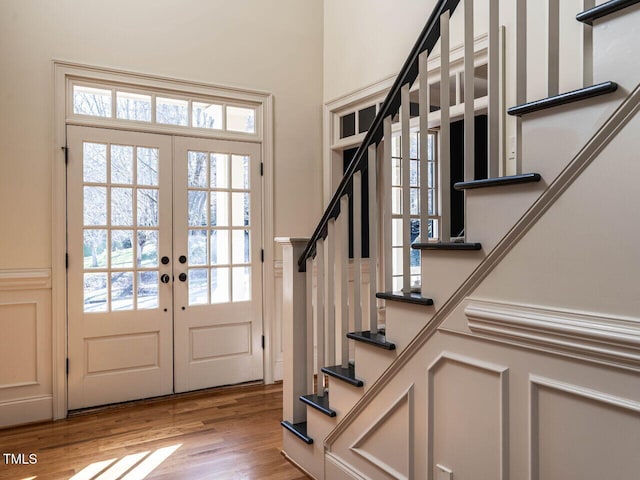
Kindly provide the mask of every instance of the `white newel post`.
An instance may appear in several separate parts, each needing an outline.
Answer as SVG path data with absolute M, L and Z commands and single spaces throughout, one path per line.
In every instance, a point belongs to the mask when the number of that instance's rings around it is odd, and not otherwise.
M 305 272 L 299 272 L 298 261 L 309 239 L 303 238 L 275 238 L 276 242 L 281 244 L 283 252 L 283 296 L 282 307 L 283 351 L 283 419 L 295 424 L 306 420 L 306 406 L 298 400 L 299 396 L 308 394 L 307 388 L 308 382 L 306 365 L 307 361 L 307 277 Z

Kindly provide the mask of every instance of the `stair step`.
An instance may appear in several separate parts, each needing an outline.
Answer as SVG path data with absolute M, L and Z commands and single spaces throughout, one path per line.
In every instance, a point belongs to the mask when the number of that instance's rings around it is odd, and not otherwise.
M 609 81 L 549 97 L 509 108 L 507 111 L 508 115 L 518 116 L 550 108 L 594 97 L 610 93 L 616 91 L 618 86 L 615 82 Z
M 321 371 L 326 374 L 339 379 L 354 386 L 358 387 L 362 387 L 364 383 L 361 379 L 356 378 L 355 373 L 355 366 L 350 363 L 346 369 L 340 365 L 325 367 L 321 368 Z
M 413 292 L 409 293 L 401 292 L 380 292 L 376 294 L 376 298 L 407 303 L 422 305 L 426 305 L 428 306 L 433 305 L 433 301 L 431 298 L 423 297 L 421 294 Z
M 364 331 L 360 332 L 353 332 L 347 333 L 347 338 L 362 342 L 387 350 L 395 350 L 396 347 L 394 343 L 387 342 L 385 335 L 378 333 L 372 333 L 369 331 Z
M 313 444 L 313 439 L 307 435 L 307 422 L 302 422 L 294 424 L 287 421 L 282 421 L 281 424 L 284 428 L 292 433 L 297 437 L 304 442 L 309 445 Z
M 479 243 L 448 242 L 429 242 L 425 243 L 412 243 L 411 248 L 418 250 L 481 250 L 481 244 Z
M 584 11 L 576 15 L 576 20 L 587 24 L 592 25 L 593 21 L 616 12 L 620 10 L 640 2 L 640 0 L 612 0 Z
M 329 396 L 326 392 L 325 395 L 321 397 L 315 394 L 306 395 L 299 397 L 301 401 L 330 417 L 335 417 L 337 412 L 330 408 L 329 403 Z
M 500 177 L 477 180 L 462 182 L 458 182 L 454 184 L 454 190 L 461 190 L 500 186 L 519 184 L 524 183 L 537 182 L 541 180 L 540 174 L 536 173 L 528 173 L 517 175 Z

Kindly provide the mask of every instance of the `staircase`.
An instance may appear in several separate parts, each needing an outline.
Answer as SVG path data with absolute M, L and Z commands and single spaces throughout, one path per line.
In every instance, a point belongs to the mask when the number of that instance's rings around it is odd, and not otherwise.
M 640 107 L 640 0 L 614 0 L 597 5 L 590 0 L 486 0 L 439 0 L 311 237 L 283 239 L 283 328 L 284 359 L 283 454 L 315 479 L 414 479 L 447 480 L 636 478 L 640 463 L 635 453 L 640 443 L 640 321 L 637 289 L 626 286 L 640 262 L 635 245 L 623 239 L 633 213 L 639 197 L 633 183 L 639 170 L 628 156 L 639 148 L 637 111 Z M 450 122 L 464 118 L 463 179 L 453 178 Z M 436 124 L 439 148 L 434 175 L 411 176 L 410 161 L 418 161 L 420 172 L 428 172 L 428 133 Z M 368 214 L 369 258 L 362 258 L 362 177 L 369 179 Z M 487 115 L 486 153 L 475 150 L 475 115 Z M 464 231 L 453 231 L 452 192 L 462 192 Z M 418 159 L 411 158 L 410 132 L 419 130 Z M 450 76 L 455 54 L 464 64 L 463 77 Z M 416 269 L 411 252 L 420 252 L 420 290 L 415 289 Z M 619 239 L 617 248 L 602 261 L 602 246 Z M 400 158 L 392 152 L 393 137 L 399 130 Z M 474 73 L 483 57 L 486 61 L 486 79 Z M 462 112 L 452 108 L 451 91 L 464 105 Z M 601 275 L 603 298 L 597 298 L 593 285 Z M 411 188 L 438 193 L 413 198 Z M 486 98 L 477 98 L 478 82 L 486 87 Z M 393 161 L 400 163 L 400 174 L 391 175 Z M 353 216 L 349 219 L 348 199 L 353 202 Z M 420 238 L 414 241 L 416 224 L 420 225 Z M 410 113 L 417 98 L 417 119 Z

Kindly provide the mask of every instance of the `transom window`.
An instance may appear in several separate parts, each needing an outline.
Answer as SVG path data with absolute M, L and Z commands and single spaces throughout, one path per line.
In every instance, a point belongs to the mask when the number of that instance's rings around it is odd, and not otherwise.
M 225 132 L 255 134 L 257 130 L 256 121 L 257 106 L 229 102 L 224 99 L 209 99 L 164 92 L 148 91 L 137 88 L 115 87 L 104 85 L 72 82 L 72 102 L 70 114 L 119 121 L 201 129 L 216 130 Z

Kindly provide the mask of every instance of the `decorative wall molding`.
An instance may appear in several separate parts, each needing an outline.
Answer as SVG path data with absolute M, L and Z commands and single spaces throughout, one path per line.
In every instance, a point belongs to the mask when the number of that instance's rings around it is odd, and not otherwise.
M 274 278 L 282 278 L 283 272 L 283 261 L 281 260 L 276 260 L 274 263 Z
M 333 466 L 346 476 L 348 476 L 355 480 L 372 480 L 360 472 L 350 465 L 346 463 L 340 458 L 330 452 L 325 452 L 325 461 Z M 325 468 L 325 471 L 329 470 Z
M 427 455 L 427 466 L 434 466 L 434 426 L 435 420 L 434 403 L 434 377 L 435 371 L 439 365 L 447 361 L 469 366 L 492 373 L 497 375 L 500 386 L 499 396 L 500 400 L 499 410 L 500 414 L 500 480 L 509 480 L 509 384 L 508 377 L 509 371 L 508 367 L 449 352 L 443 352 L 427 367 L 427 404 L 427 442 L 428 446 Z M 433 470 L 430 469 L 427 476 L 428 480 L 433 480 Z
M 17 290 L 46 289 L 51 289 L 51 269 L 4 269 L 0 271 L 0 291 Z
M 593 357 L 636 366 L 640 366 L 640 318 L 627 318 L 545 307 L 521 305 L 493 302 L 477 299 L 471 299 L 464 311 L 467 317 L 470 330 L 483 336 L 498 337 L 504 341 L 532 346 L 543 347 L 574 356 Z
M 529 375 L 529 394 L 530 416 L 529 420 L 530 430 L 530 480 L 540 480 L 539 463 L 539 459 L 540 453 L 538 448 L 539 442 L 539 390 L 541 387 L 566 393 L 584 399 L 604 404 L 614 408 L 618 408 L 630 411 L 636 413 L 640 413 L 640 402 L 598 391 L 535 375 Z

